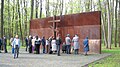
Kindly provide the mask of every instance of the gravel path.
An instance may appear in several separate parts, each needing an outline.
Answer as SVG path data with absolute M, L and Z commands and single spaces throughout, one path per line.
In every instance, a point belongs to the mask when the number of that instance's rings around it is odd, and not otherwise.
M 0 67 L 79 67 L 83 66 L 87 64 L 95 61 L 110 55 L 111 54 L 103 54 L 105 53 L 101 54 L 89 54 L 88 56 L 84 56 L 83 54 L 76 55 L 72 54 L 69 55 L 65 54 L 61 54 L 61 56 L 57 56 L 56 54 L 38 54 L 40 55 L 34 54 L 30 54 L 27 52 L 26 52 L 22 49 L 20 49 L 20 53 L 19 58 L 15 59 L 14 60 L 13 56 L 9 50 L 9 53 L 0 53 Z

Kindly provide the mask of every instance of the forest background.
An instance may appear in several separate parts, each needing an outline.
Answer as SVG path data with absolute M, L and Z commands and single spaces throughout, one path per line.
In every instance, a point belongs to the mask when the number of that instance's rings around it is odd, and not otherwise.
M 11 36 L 15 36 L 17 34 L 19 35 L 22 41 L 22 43 L 24 42 L 24 38 L 29 35 L 29 29 L 30 21 L 31 19 L 40 18 L 50 17 L 55 15 L 58 16 L 70 14 L 80 13 L 85 12 L 97 11 L 101 11 L 101 25 L 102 45 L 103 43 L 105 47 L 111 49 L 113 47 L 120 47 L 120 13 L 120 0 L 0 0 L 0 7 L 1 5 L 0 12 L 1 10 L 0 15 L 0 36 L 3 37 L 4 35 L 8 38 L 6 39 L 10 39 Z

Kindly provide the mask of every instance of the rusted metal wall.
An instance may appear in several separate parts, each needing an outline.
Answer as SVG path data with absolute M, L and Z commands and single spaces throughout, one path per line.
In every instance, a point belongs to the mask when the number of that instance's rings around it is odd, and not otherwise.
M 66 35 L 69 33 L 71 36 L 70 35 L 71 39 L 72 39 L 75 34 L 79 34 L 78 35 L 80 39 L 79 41 L 80 43 L 80 52 L 83 52 L 83 41 L 86 36 L 90 37 L 89 38 L 89 42 L 90 50 L 91 53 L 101 53 L 101 36 L 100 32 L 101 20 L 101 13 L 100 11 L 96 11 L 94 12 L 78 13 L 76 14 L 64 15 L 60 17 L 61 16 L 57 16 L 56 19 L 60 19 L 60 21 L 61 22 L 57 23 L 57 28 L 59 29 L 59 33 L 61 34 L 63 41 L 64 41 Z M 46 17 L 48 18 L 38 19 L 34 19 L 30 21 L 30 34 L 33 36 L 38 35 L 40 37 L 45 36 L 47 38 L 51 36 L 52 34 L 53 36 L 53 33 L 50 28 L 50 25 L 52 25 L 52 23 L 49 23 L 47 22 L 54 19 L 51 17 Z

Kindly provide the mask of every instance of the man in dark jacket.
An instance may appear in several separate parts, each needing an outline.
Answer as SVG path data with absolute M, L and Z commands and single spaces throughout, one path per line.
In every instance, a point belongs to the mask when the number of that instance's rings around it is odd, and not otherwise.
M 60 46 L 62 42 L 61 37 L 60 39 L 60 35 L 59 33 L 56 39 L 57 51 L 57 55 L 60 56 Z
M 2 39 L 0 37 L 0 52 L 1 54 L 1 49 L 2 43 Z
M 45 52 L 45 47 L 46 41 L 44 35 L 42 39 L 42 40 L 43 52 L 44 54 Z
M 7 40 L 5 36 L 4 35 L 3 40 L 4 52 L 7 53 Z
M 26 48 L 26 52 L 28 48 L 28 37 L 26 37 L 25 40 Z
M 29 49 L 29 53 L 32 53 L 32 36 L 29 36 L 28 43 Z

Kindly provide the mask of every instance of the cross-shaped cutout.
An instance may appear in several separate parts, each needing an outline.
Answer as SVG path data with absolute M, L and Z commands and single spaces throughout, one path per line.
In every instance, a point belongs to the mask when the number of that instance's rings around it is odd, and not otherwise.
M 56 20 L 56 16 L 54 14 L 53 19 L 52 21 L 48 21 L 49 23 L 53 23 L 53 26 L 49 26 L 52 28 L 53 34 L 56 40 L 56 31 L 57 31 L 56 27 L 57 29 L 56 24 L 58 22 L 60 22 L 60 20 Z

